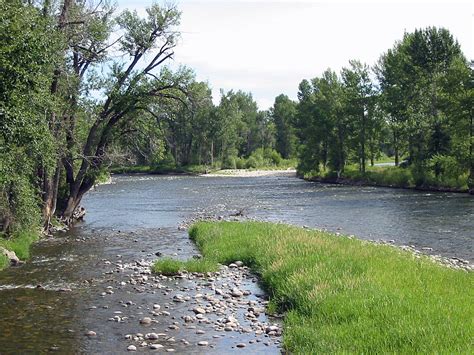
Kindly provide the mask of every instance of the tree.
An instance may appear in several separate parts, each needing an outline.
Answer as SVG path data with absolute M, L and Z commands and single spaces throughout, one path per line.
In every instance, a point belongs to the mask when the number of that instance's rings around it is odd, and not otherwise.
M 168 70 L 158 70 L 172 57 L 178 34 L 175 28 L 179 23 L 180 14 L 175 6 L 162 6 L 155 4 L 148 8 L 146 18 L 140 18 L 137 13 L 126 10 L 114 20 L 123 35 L 116 41 L 110 43 L 110 34 L 112 30 L 112 8 L 106 3 L 100 1 L 97 5 L 65 0 L 58 21 L 58 31 L 68 39 L 63 68 L 55 72 L 52 87 L 58 86 L 58 96 L 66 97 L 64 109 L 52 115 L 51 126 L 55 127 L 56 117 L 62 117 L 60 131 L 55 136 L 62 141 L 64 149 L 58 152 L 68 188 L 60 207 L 60 214 L 66 222 L 71 222 L 75 211 L 84 195 L 94 184 L 107 159 L 107 149 L 114 137 L 126 126 L 126 122 L 132 120 L 149 106 L 153 100 L 175 98 L 178 91 L 184 91 L 184 87 L 191 79 L 188 71 L 184 70 L 173 73 Z M 101 91 L 103 99 L 94 104 L 90 111 L 85 111 L 81 101 L 85 99 L 83 95 L 90 88 L 106 88 Z M 108 75 L 96 83 L 88 79 L 88 74 L 93 74 L 98 63 L 111 65 Z M 78 139 L 79 131 L 77 126 L 81 115 L 88 117 L 81 122 L 86 126 L 84 142 Z M 117 62 L 107 53 L 110 47 L 122 54 L 124 60 Z
M 40 188 L 36 176 L 38 164 L 54 168 L 54 141 L 44 116 L 55 107 L 49 91 L 49 79 L 52 75 L 56 58 L 55 53 L 61 43 L 54 31 L 54 25 L 48 18 L 44 18 L 39 10 L 32 6 L 16 0 L 12 1 L 0 1 L 0 202 L 0 232 L 11 232 L 33 226 L 41 221 L 37 213 L 39 202 L 36 191 Z
M 370 79 L 368 66 L 359 62 L 354 60 L 350 62 L 350 68 L 343 68 L 342 73 L 342 78 L 344 85 L 344 96 L 346 108 L 346 113 L 352 117 L 351 121 L 353 125 L 352 131 L 353 135 L 354 149 L 359 166 L 359 170 L 365 174 L 366 167 L 367 151 L 366 147 L 369 134 L 369 127 L 373 126 L 375 98 L 375 89 Z
M 295 153 L 296 138 L 293 129 L 293 123 L 296 113 L 296 104 L 285 95 L 281 94 L 275 98 L 275 102 L 272 108 L 271 113 L 275 127 L 276 140 L 275 145 L 276 150 L 280 153 L 283 158 L 287 159 L 293 157 Z

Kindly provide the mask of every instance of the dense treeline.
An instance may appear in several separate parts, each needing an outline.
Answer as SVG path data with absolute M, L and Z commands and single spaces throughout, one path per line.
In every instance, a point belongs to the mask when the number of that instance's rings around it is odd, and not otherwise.
M 173 6 L 152 5 L 143 19 L 128 9 L 117 16 L 108 1 L 52 0 L 37 1 L 1 0 L 0 5 L 0 68 L 0 150 L 0 225 L 3 232 L 11 234 L 41 223 L 48 229 L 52 216 L 57 215 L 67 223 L 71 222 L 83 196 L 94 184 L 107 166 L 109 148 L 133 126 L 136 118 L 164 102 L 174 100 L 189 105 L 190 98 L 184 94 L 195 82 L 193 72 L 185 67 L 173 72 L 164 65 L 172 58 L 177 41 L 180 12 Z
M 251 94 L 240 91 L 221 91 L 219 104 L 213 104 L 209 83 L 196 81 L 193 70 L 183 67 L 173 71 L 167 66 L 178 40 L 180 12 L 172 5 L 151 5 L 144 18 L 127 9 L 119 15 L 107 1 L 55 0 L 34 1 L 0 0 L 0 231 L 8 235 L 43 224 L 47 230 L 55 216 L 70 224 L 84 195 L 111 166 L 144 165 L 158 169 L 194 165 L 222 168 L 254 168 L 270 166 L 289 166 L 295 157 L 299 157 L 299 169 L 303 174 L 349 178 L 354 166 L 360 174 L 367 174 L 380 155 L 393 156 L 404 178 L 418 185 L 473 186 L 473 86 L 472 72 L 458 44 L 446 30 L 433 28 L 408 33 L 379 59 L 373 68 L 354 60 L 338 74 L 328 68 L 320 77 L 300 82 L 297 103 L 284 95 L 279 95 L 271 109 L 261 112 Z
M 174 5 L 151 5 L 142 19 L 136 12 L 126 10 L 118 15 L 109 1 L 55 0 L 32 1 L 0 0 L 0 150 L 0 232 L 10 235 L 42 224 L 48 230 L 55 215 L 68 224 L 72 221 L 83 196 L 104 174 L 111 165 L 143 164 L 156 167 L 165 166 L 173 167 L 194 164 L 222 167 L 255 167 L 281 164 L 281 155 L 274 150 L 276 127 L 270 112 L 260 112 L 251 94 L 238 91 L 222 92 L 220 105 L 213 105 L 209 84 L 195 81 L 193 70 L 183 67 L 172 71 L 167 64 L 173 56 L 179 36 L 180 13 Z M 279 145 L 285 158 L 293 157 L 282 140 Z
M 396 185 L 465 188 L 474 189 L 473 124 L 473 108 L 474 104 L 473 73 L 458 44 L 446 29 L 428 28 L 403 35 L 403 39 L 382 55 L 377 64 L 372 68 L 357 61 L 350 61 L 349 66 L 342 69 L 340 75 L 329 69 L 320 77 L 310 80 L 303 80 L 299 85 L 297 113 L 295 123 L 300 141 L 300 172 L 314 176 L 339 177 L 378 178 L 373 174 L 367 174 L 367 161 L 372 164 L 382 154 L 393 156 L 396 164 L 404 169 L 386 169 L 379 177 L 383 182 Z M 357 167 L 358 175 L 350 169 L 354 163 Z
M 199 82 L 189 86 L 186 95 L 189 101 L 189 106 L 175 100 L 169 100 L 151 108 L 138 117 L 129 131 L 117 141 L 109 155 L 110 163 L 118 166 L 129 165 L 143 165 L 158 169 L 171 169 L 182 166 L 203 165 L 215 168 L 252 168 L 280 164 L 283 160 L 282 156 L 287 159 L 294 157 L 295 152 L 288 150 L 290 146 L 278 141 L 278 131 L 282 137 L 288 127 L 278 127 L 277 113 L 259 110 L 251 94 L 240 91 L 221 92 L 220 104 L 215 106 L 212 101 L 211 91 L 207 83 Z M 294 103 L 285 98 L 294 107 Z M 276 104 L 277 110 L 280 104 Z

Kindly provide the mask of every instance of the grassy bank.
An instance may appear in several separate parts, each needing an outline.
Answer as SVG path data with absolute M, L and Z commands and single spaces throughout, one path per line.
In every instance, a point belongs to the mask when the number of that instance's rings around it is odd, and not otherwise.
M 30 231 L 21 231 L 8 238 L 8 239 L 0 235 L 0 247 L 10 250 L 15 252 L 19 259 L 24 260 L 28 259 L 30 256 L 30 250 L 31 244 L 39 239 L 39 231 Z M 8 266 L 9 266 L 9 261 L 4 255 L 0 255 L 0 270 Z
M 270 309 L 286 312 L 284 338 L 284 346 L 290 351 L 300 353 L 337 352 L 382 353 L 392 352 L 401 353 L 429 352 L 450 353 L 468 353 L 474 350 L 472 345 L 474 310 L 472 306 L 474 274 L 451 269 L 435 264 L 426 258 L 417 259 L 411 254 L 389 246 L 374 245 L 363 241 L 335 236 L 329 233 L 310 231 L 290 226 L 255 222 L 199 222 L 189 232 L 204 255 L 203 263 L 209 266 L 241 260 L 259 274 L 266 290 L 271 298 Z M 178 262 L 171 269 L 178 270 L 187 266 Z M 155 270 L 159 271 L 164 265 L 157 262 Z
M 403 188 L 427 190 L 439 191 L 468 192 L 468 175 L 465 174 L 455 178 L 453 177 L 434 176 L 434 174 L 427 172 L 423 174 L 414 173 L 411 169 L 392 166 L 380 166 L 368 167 L 366 172 L 361 174 L 355 166 L 348 166 L 338 179 L 336 172 L 327 171 L 303 173 L 302 175 L 308 180 L 326 182 L 333 182 L 351 184 L 359 184 L 375 186 L 398 187 Z

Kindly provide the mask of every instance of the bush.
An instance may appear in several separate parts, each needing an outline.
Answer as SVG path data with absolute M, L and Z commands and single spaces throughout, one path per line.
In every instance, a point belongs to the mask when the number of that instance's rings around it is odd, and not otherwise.
M 243 158 L 237 158 L 236 161 L 236 168 L 239 169 L 245 169 L 246 165 L 246 160 Z
M 281 155 L 277 151 L 273 150 L 272 151 L 270 157 L 271 160 L 274 165 L 279 166 L 282 162 L 283 159 Z
M 247 160 L 245 165 L 247 169 L 256 168 L 258 167 L 258 163 L 256 158 L 254 156 L 250 156 Z
M 236 162 L 238 158 L 234 156 L 229 156 L 224 159 L 222 166 L 222 168 L 227 169 L 236 169 L 237 167 Z

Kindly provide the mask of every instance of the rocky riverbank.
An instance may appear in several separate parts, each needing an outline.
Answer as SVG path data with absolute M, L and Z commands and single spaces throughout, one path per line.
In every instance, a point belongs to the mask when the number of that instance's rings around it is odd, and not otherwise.
M 142 260 L 130 263 L 112 262 L 105 260 L 104 264 L 112 267 L 108 272 L 115 273 L 130 273 L 115 286 L 106 286 L 98 295 L 105 299 L 116 292 L 127 292 L 160 294 L 161 303 L 138 304 L 125 299 L 120 301 L 120 310 L 110 310 L 109 322 L 127 323 L 136 331 L 123 334 L 124 343 L 123 349 L 134 351 L 143 349 L 188 352 L 207 352 L 218 347 L 219 343 L 226 342 L 228 350 L 246 348 L 251 352 L 279 348 L 281 341 L 281 326 L 277 318 L 271 318 L 266 313 L 267 298 L 257 285 L 258 279 L 239 261 L 228 266 L 222 266 L 218 272 L 202 274 L 196 273 L 183 273 L 173 277 L 152 274 L 150 261 Z M 87 337 L 97 337 L 101 329 L 89 329 L 83 334 Z M 202 350 L 191 350 L 195 347 Z

